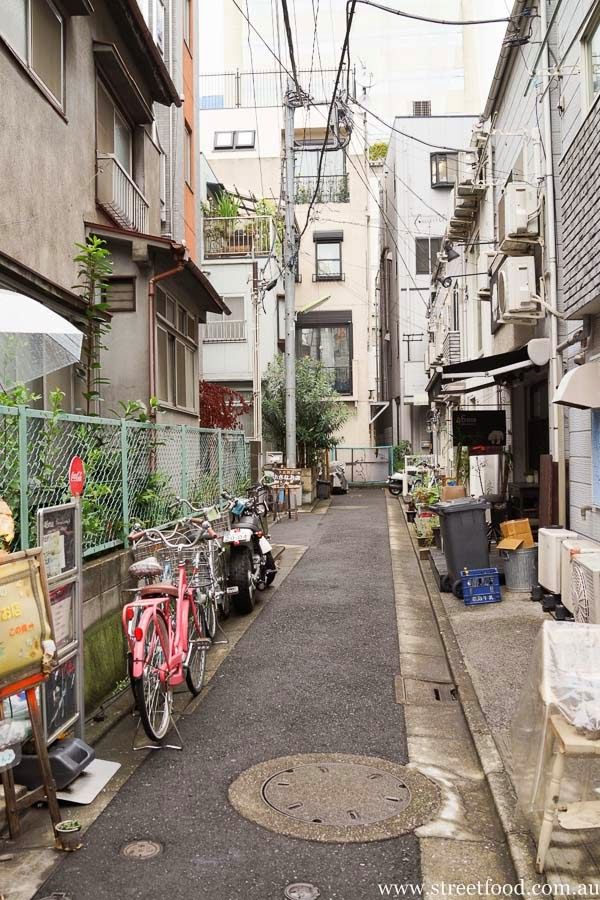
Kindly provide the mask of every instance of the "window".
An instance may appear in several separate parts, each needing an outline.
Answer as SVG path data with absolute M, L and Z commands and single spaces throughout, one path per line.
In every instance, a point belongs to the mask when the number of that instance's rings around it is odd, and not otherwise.
M 430 156 L 431 170 L 431 186 L 434 188 L 449 187 L 453 187 L 457 180 L 458 172 L 458 154 L 443 154 L 435 153 Z
M 235 131 L 215 132 L 214 139 L 214 149 L 253 149 L 255 146 L 255 131 L 251 130 L 243 130 L 241 131 Z
M 452 300 L 452 315 L 451 330 L 456 332 L 460 331 L 460 313 L 459 292 L 459 288 L 456 279 L 454 282 Z
M 0 21 L 0 34 L 12 48 L 29 70 L 59 104 L 63 106 L 64 84 L 64 21 L 54 4 L 48 0 L 3 0 Z
M 214 139 L 214 149 L 233 149 L 234 143 L 234 131 L 226 131 L 224 132 L 215 132 Z
M 185 126 L 184 141 L 184 175 L 187 185 L 191 188 L 193 185 L 193 142 L 192 132 L 186 122 Z
M 352 327 L 351 322 L 327 323 L 319 324 L 319 314 L 304 317 L 306 324 L 301 324 L 297 329 L 297 357 L 304 357 L 309 356 L 320 361 L 331 374 L 335 388 L 340 394 L 348 395 L 352 394 L 352 370 L 351 366 L 352 352 Z
M 592 104 L 600 92 L 600 17 L 596 14 L 592 20 L 592 24 L 584 40 L 584 53 L 587 87 L 587 100 L 588 106 Z
M 164 55 L 165 22 L 165 8 L 163 0 L 155 0 L 154 12 L 155 16 L 154 25 L 154 39 L 160 52 Z
M 343 278 L 342 271 L 342 248 L 343 232 L 328 232 L 323 233 L 315 232 L 313 236 L 315 244 L 315 280 L 340 280 Z
M 224 301 L 231 311 L 231 315 L 227 316 L 223 313 L 217 313 L 211 312 L 207 313 L 207 323 L 202 327 L 203 342 L 231 342 L 246 341 L 245 301 L 243 296 L 224 296 Z
M 424 237 L 415 239 L 416 269 L 416 275 L 429 275 L 435 266 L 437 261 L 437 253 L 440 252 L 442 244 L 442 238 L 438 237 Z
M 109 304 L 109 310 L 111 313 L 136 311 L 136 281 L 135 277 L 110 276 L 107 280 L 107 288 L 102 291 L 102 301 Z
M 192 45 L 192 31 L 193 27 L 192 10 L 192 0 L 184 0 L 184 39 L 189 49 L 191 49 Z
M 120 165 L 127 174 L 131 176 L 132 172 L 132 149 L 133 137 L 132 130 L 124 116 L 117 107 L 104 85 L 98 80 L 97 85 L 97 152 L 114 155 Z
M 156 301 L 157 386 L 158 399 L 166 403 L 192 412 L 197 410 L 197 323 L 195 317 L 184 307 L 164 292 L 157 290 Z
M 324 151 L 321 169 L 321 176 L 318 180 L 318 168 L 322 141 L 308 141 L 298 144 L 295 153 L 295 167 L 296 203 L 309 203 L 316 191 L 315 203 L 349 202 L 349 187 L 348 176 L 346 172 L 346 159 L 344 151 L 340 149 L 333 149 Z
M 223 299 L 225 303 L 231 311 L 231 315 L 227 316 L 223 313 L 207 312 L 207 322 L 238 321 L 245 321 L 244 306 L 244 298 L 241 296 L 230 297 L 224 296 Z
M 427 117 L 431 116 L 431 100 L 423 100 L 421 101 L 413 101 L 413 111 L 412 115 L 415 117 Z

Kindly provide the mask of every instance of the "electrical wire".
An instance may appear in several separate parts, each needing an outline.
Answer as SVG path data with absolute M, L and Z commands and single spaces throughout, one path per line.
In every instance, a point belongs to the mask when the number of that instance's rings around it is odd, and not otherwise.
M 287 67 L 258 30 L 253 24 L 248 16 L 236 0 L 231 0 L 231 1 L 243 17 L 247 22 L 249 26 L 255 33 L 274 59 L 277 61 L 283 71 L 291 78 L 295 80 L 292 72 Z M 281 54 L 281 50 L 279 47 L 279 51 Z
M 251 75 L 254 105 L 256 132 L 257 149 L 262 199 L 265 197 L 262 163 L 260 144 L 260 137 L 256 89 L 255 75 L 251 37 L 249 14 L 249 0 L 246 0 L 246 9 L 248 17 L 248 28 L 247 35 L 250 60 Z
M 473 149 L 451 147 L 439 144 L 431 143 L 401 130 L 388 123 L 378 115 L 358 101 L 355 97 L 349 97 L 350 101 L 361 108 L 391 131 L 399 134 L 415 142 L 434 149 L 445 150 L 449 152 L 473 152 Z
M 516 19 L 525 18 L 532 18 L 533 14 L 531 10 L 525 11 L 516 16 L 510 16 L 501 18 L 472 20 L 453 20 L 439 19 L 410 13 L 390 7 L 372 0 L 356 0 L 356 3 L 367 5 L 398 16 L 415 20 L 436 24 L 454 26 L 464 26 L 488 24 L 511 23 Z M 348 0 L 346 5 L 347 9 L 352 0 Z
M 295 58 L 294 47 L 291 26 L 288 6 L 287 4 L 287 0 L 281 0 L 285 28 L 288 46 L 290 61 L 294 80 L 299 97 L 302 93 L 302 92 L 299 82 L 297 68 Z

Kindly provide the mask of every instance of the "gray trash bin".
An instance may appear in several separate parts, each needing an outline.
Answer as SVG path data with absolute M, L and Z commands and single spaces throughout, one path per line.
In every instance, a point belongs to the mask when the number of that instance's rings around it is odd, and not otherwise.
M 537 574 L 538 548 L 536 544 L 534 547 L 511 550 L 501 550 L 505 579 L 505 585 L 508 590 L 518 592 L 529 592 L 538 582 Z
M 447 568 L 447 585 L 457 597 L 462 597 L 462 585 L 460 579 L 463 568 L 476 569 L 489 568 L 489 549 L 485 513 L 490 505 L 485 499 L 462 498 L 454 500 L 438 502 L 428 507 L 439 516 L 444 552 Z

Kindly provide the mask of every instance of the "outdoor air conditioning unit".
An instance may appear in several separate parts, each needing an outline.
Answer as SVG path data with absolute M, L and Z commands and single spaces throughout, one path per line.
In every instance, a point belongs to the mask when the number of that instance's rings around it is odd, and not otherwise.
M 563 541 L 577 538 L 577 532 L 560 528 L 540 528 L 538 532 L 538 581 L 547 591 L 558 595 L 561 590 L 561 552 Z
M 561 596 L 563 605 L 573 614 L 572 601 L 572 568 L 573 560 L 577 558 L 582 554 L 596 553 L 600 553 L 600 545 L 596 542 L 586 539 L 578 539 L 574 538 L 563 541 L 561 549 Z
M 576 622 L 595 624 L 600 624 L 600 552 L 598 553 L 585 553 L 574 557 L 571 566 L 571 609 Z
M 500 199 L 498 207 L 498 220 L 499 238 L 502 251 L 504 242 L 519 240 L 525 243 L 539 235 L 539 207 L 536 188 L 523 182 L 514 181 L 507 184 Z M 519 251 L 518 242 L 513 249 Z
M 523 256 L 519 257 L 507 257 L 501 267 L 496 270 L 492 276 L 492 304 L 498 313 L 498 319 L 502 322 L 519 322 L 531 324 L 544 317 L 544 311 L 536 292 L 535 261 L 533 256 Z

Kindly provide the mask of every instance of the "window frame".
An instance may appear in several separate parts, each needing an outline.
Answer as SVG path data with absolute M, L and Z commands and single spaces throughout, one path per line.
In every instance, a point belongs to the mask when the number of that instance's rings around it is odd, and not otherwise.
M 124 170 L 131 180 L 136 183 L 134 171 L 134 142 L 135 130 L 129 118 L 114 96 L 107 83 L 97 74 L 96 77 L 96 112 L 95 122 L 96 132 L 96 153 L 110 152 L 98 149 L 98 91 L 103 91 L 113 108 L 113 146 L 112 155 L 118 164 L 123 168 L 122 164 L 118 158 L 115 149 L 115 135 L 116 131 L 115 122 L 117 116 L 129 132 L 129 168 Z
M 354 394 L 353 347 L 353 320 L 346 315 L 338 313 L 339 319 L 334 312 L 321 318 L 319 313 L 307 315 L 308 321 L 296 321 L 296 354 L 298 360 L 305 354 L 301 353 L 303 330 L 311 330 L 336 329 L 345 328 L 347 335 L 348 352 L 349 390 L 345 393 L 336 388 L 338 394 L 344 399 L 351 398 Z M 317 357 L 311 357 L 321 361 L 320 349 Z M 321 342 L 319 337 L 319 348 Z
M 193 42 L 192 38 L 193 36 L 193 19 L 192 0 L 184 0 L 183 32 L 184 41 L 189 51 L 192 52 Z
M 458 153 L 446 152 L 435 152 L 430 154 L 430 167 L 431 185 L 432 189 L 449 188 L 454 187 L 458 178 Z M 439 177 L 440 163 L 442 160 L 445 162 L 447 175 L 446 180 L 441 181 Z M 455 164 L 455 180 L 449 180 L 448 177 L 450 167 L 449 164 L 450 161 Z M 435 178 L 434 175 L 434 166 L 435 168 Z
M 426 118 L 431 117 L 431 99 L 427 99 L 423 100 L 412 100 L 412 116 L 416 118 Z M 427 110 L 426 112 L 417 111 L 422 109 Z
M 439 241 L 439 246 L 435 253 L 439 252 L 441 250 L 443 242 L 443 238 L 438 236 L 433 236 L 419 235 L 415 237 L 415 274 L 421 276 L 430 276 L 435 266 L 435 261 L 433 251 L 433 246 L 435 241 Z M 419 242 L 427 242 L 427 255 L 429 267 L 426 271 L 419 270 L 419 252 L 418 248 Z
M 251 129 L 240 129 L 233 132 L 234 144 L 234 148 L 237 149 L 252 150 L 256 148 L 256 131 Z M 239 142 L 239 134 L 252 134 L 252 143 L 244 144 Z
M 186 120 L 184 123 L 184 150 L 183 154 L 184 158 L 184 180 L 188 188 L 193 191 L 194 178 L 193 149 L 193 131 Z
M 19 63 L 25 70 L 35 85 L 56 110 L 64 116 L 65 112 L 66 74 L 65 56 L 66 52 L 66 18 L 52 0 L 23 0 L 23 5 L 25 9 L 25 56 L 7 39 L 0 30 L 0 41 L 4 44 Z M 60 78 L 61 96 L 57 97 L 33 66 L 32 17 L 32 2 L 44 3 L 60 23 Z
M 598 33 L 600 38 L 600 3 L 598 3 L 592 11 L 583 30 L 580 46 L 580 58 L 582 61 L 581 71 L 582 79 L 581 90 L 582 88 L 582 110 L 585 117 L 595 105 L 600 95 L 600 90 L 595 95 L 592 86 L 592 80 L 593 74 L 592 70 L 591 47 L 591 43 L 594 36 Z
M 314 242 L 315 248 L 315 281 L 340 281 L 344 280 L 343 265 L 343 253 L 342 248 L 343 242 L 343 238 L 337 240 L 325 239 L 319 239 L 315 238 Z M 339 272 L 334 274 L 324 274 L 319 272 L 319 262 L 324 262 L 319 257 L 319 246 L 332 245 L 339 247 Z
M 224 150 L 229 150 L 234 149 L 235 132 L 232 130 L 228 130 L 224 131 L 215 131 L 213 138 L 213 149 L 217 151 Z M 217 140 L 218 135 L 226 135 L 231 134 L 231 143 L 225 146 L 218 145 Z
M 195 384 L 198 379 L 198 357 L 199 347 L 198 318 L 182 303 L 162 288 L 158 288 L 156 295 L 156 305 L 154 313 L 155 323 L 154 322 L 156 346 L 155 363 L 156 370 L 155 374 L 157 395 L 161 405 L 192 414 L 197 414 L 199 409 L 198 391 Z M 189 407 L 178 402 L 178 360 L 177 347 L 179 343 L 192 354 L 192 378 L 194 382 L 191 386 L 194 407 Z M 160 330 L 166 334 L 167 363 L 167 399 L 160 396 L 160 376 L 158 343 Z M 180 313 L 184 313 L 186 325 L 185 331 L 180 330 Z M 165 314 L 158 309 L 161 297 L 165 302 Z M 171 303 L 174 321 L 168 319 L 168 310 Z M 189 318 L 192 322 L 193 337 L 189 336 Z M 174 352 L 171 357 L 171 346 Z M 187 381 L 185 387 L 187 393 Z

